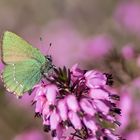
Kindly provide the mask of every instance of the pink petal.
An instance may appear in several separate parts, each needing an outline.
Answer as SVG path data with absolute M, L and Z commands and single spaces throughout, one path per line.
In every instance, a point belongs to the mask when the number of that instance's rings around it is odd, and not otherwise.
M 85 73 L 86 84 L 89 88 L 93 88 L 102 86 L 106 85 L 106 81 L 107 79 L 105 75 L 100 72 L 92 70 Z
M 95 105 L 97 108 L 98 109 L 104 114 L 107 115 L 108 114 L 110 109 L 106 104 L 99 100 L 94 100 L 93 105 Z
M 57 127 L 59 123 L 60 119 L 59 115 L 55 112 L 57 111 L 55 111 L 51 114 L 50 118 L 50 122 L 51 130 L 55 130 Z
M 68 110 L 64 99 L 62 101 L 61 99 L 58 103 L 57 107 L 59 111 L 59 114 L 61 118 L 63 121 L 67 120 L 67 114 Z
M 69 118 L 71 122 L 75 128 L 76 129 L 81 129 L 82 127 L 81 121 L 78 115 L 76 115 L 78 114 L 72 111 L 71 110 L 68 114 Z
M 108 92 L 104 91 L 103 89 L 97 88 L 92 88 L 94 89 L 90 89 L 89 96 L 93 99 L 104 99 L 109 100 L 109 96 Z
M 56 86 L 52 84 L 53 85 L 48 85 L 47 88 L 46 95 L 47 99 L 50 104 L 54 104 L 55 102 L 56 97 L 58 90 L 57 86 Z
M 74 64 L 76 65 L 73 65 L 70 71 L 71 71 L 73 76 L 78 77 L 79 77 L 83 76 L 84 72 L 84 71 L 78 68 L 78 64 Z
M 37 112 L 41 113 L 43 109 L 43 106 L 46 101 L 46 98 L 44 96 L 40 96 L 37 101 L 36 103 L 35 112 Z
M 57 136 L 57 138 L 61 140 L 63 133 L 63 129 L 59 124 L 56 130 Z
M 87 99 L 83 98 L 82 100 L 81 98 L 80 105 L 83 111 L 90 115 L 94 115 L 95 113 L 95 111 L 92 105 Z
M 86 115 L 83 119 L 83 121 L 86 127 L 90 129 L 90 130 L 94 132 L 98 129 L 93 119 L 87 116 Z
M 47 124 L 45 125 L 49 124 L 48 119 L 51 113 L 50 111 L 48 102 L 46 102 L 43 107 L 42 116 L 43 114 L 43 124 Z
M 68 108 L 73 111 L 76 112 L 79 110 L 79 106 L 76 98 L 74 95 L 69 95 L 66 100 L 67 102 Z

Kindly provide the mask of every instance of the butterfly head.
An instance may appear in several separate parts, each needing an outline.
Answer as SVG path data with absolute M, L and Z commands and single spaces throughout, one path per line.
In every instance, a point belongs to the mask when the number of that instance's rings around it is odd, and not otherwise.
M 46 62 L 42 67 L 42 72 L 44 73 L 48 73 L 48 71 L 52 69 L 54 67 L 52 63 L 52 57 L 50 55 L 46 55 L 48 56 L 45 56 L 46 60 Z
M 46 60 L 47 61 L 52 63 L 52 59 L 51 55 L 47 55 L 45 56 Z

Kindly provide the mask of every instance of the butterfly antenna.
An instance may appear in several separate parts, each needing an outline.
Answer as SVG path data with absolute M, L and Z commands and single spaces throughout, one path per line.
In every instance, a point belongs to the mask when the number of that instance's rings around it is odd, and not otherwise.
M 50 51 L 52 46 L 52 43 L 50 43 L 47 51 L 47 53 L 48 55 Z
M 48 55 L 52 46 L 52 43 L 49 43 L 49 47 L 48 47 L 46 55 L 47 53 Z M 41 48 L 45 48 L 43 41 L 44 43 L 44 41 L 42 37 L 40 37 L 40 41 L 43 42 L 41 44 Z

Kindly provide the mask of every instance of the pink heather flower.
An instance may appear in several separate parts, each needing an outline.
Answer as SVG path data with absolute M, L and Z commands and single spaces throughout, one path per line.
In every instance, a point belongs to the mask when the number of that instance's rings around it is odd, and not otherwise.
M 88 99 L 84 98 L 83 97 L 80 101 L 80 103 L 81 109 L 89 115 L 93 116 L 96 112 L 94 109 L 92 105 L 93 104 L 89 102 Z
M 77 113 L 76 113 L 72 111 L 71 110 L 68 114 L 69 118 L 71 121 L 71 122 L 75 128 L 75 129 L 79 129 L 79 131 L 82 127 L 81 121 Z
M 32 92 L 36 94 L 34 98 L 34 102 L 35 101 L 39 100 L 37 99 L 41 97 L 39 96 L 43 96 L 46 92 L 46 85 L 44 84 L 39 84 L 34 86 L 34 91 Z
M 35 111 L 37 113 L 41 113 L 44 105 L 46 101 L 46 100 L 45 96 L 41 95 L 40 98 L 39 96 L 36 102 L 36 106 Z
M 55 111 L 53 111 L 50 116 L 50 124 L 51 130 L 56 130 L 57 127 L 59 123 L 60 119 L 59 114 Z
M 98 128 L 96 124 L 95 123 L 94 119 L 93 118 L 89 116 L 85 116 L 84 118 L 83 116 L 83 121 L 86 127 L 90 129 L 95 136 L 95 133 Z
M 120 105 L 119 106 L 122 110 L 122 116 L 120 117 L 119 118 L 120 121 L 122 125 L 121 124 L 120 131 L 123 131 L 125 128 L 126 130 L 126 128 L 129 124 L 130 119 L 130 115 L 132 108 L 132 98 L 130 93 L 126 90 L 122 90 L 121 93 L 122 91 L 121 95 L 122 93 L 121 98 Z
M 75 96 L 73 95 L 69 95 L 66 100 L 67 100 L 67 105 L 69 109 L 75 112 L 76 112 L 80 109 L 79 108 L 78 102 Z
M 109 128 L 101 124 L 105 121 L 111 124 L 121 125 L 120 124 L 115 117 L 117 114 L 121 115 L 121 110 L 117 106 L 115 100 L 119 100 L 119 96 L 113 93 L 111 86 L 109 89 L 109 85 L 112 84 L 112 76 L 109 74 L 102 73 L 98 71 L 93 70 L 89 71 L 85 70 L 81 70 L 77 65 L 73 65 L 72 69 L 68 69 L 65 67 L 62 69 L 54 69 L 53 73 L 48 77 L 46 82 L 34 87 L 34 93 L 36 93 L 34 100 L 35 106 L 35 112 L 37 117 L 42 117 L 44 127 L 44 131 L 49 132 L 50 130 L 53 140 L 79 140 L 79 138 L 82 140 L 111 139 L 122 140 L 119 136 L 115 135 L 113 131 L 110 130 L 115 128 Z M 73 129 L 71 136 L 66 136 L 66 130 Z M 96 136 L 98 132 L 99 136 Z M 108 130 L 107 132 L 104 130 Z
M 119 136 L 114 134 L 110 131 L 111 130 L 105 129 L 105 133 L 106 133 L 109 139 L 114 140 L 119 140 L 120 138 L 121 137 L 117 137 Z
M 66 105 L 66 101 L 63 99 L 64 100 L 60 100 L 58 103 L 58 108 L 60 116 L 64 122 L 65 121 L 66 121 L 68 117 L 67 114 L 68 116 L 67 112 L 68 114 L 68 109 Z
M 47 85 L 46 92 L 46 96 L 49 103 L 50 104 L 54 104 L 55 102 L 56 97 L 58 90 L 57 86 L 52 84 L 51 85 Z
M 90 89 L 89 96 L 94 99 L 102 99 L 109 100 L 109 93 L 103 89 L 99 88 L 92 88 L 94 89 Z
M 43 107 L 41 108 L 43 108 L 42 112 L 43 118 L 43 124 L 46 125 L 50 125 L 50 121 L 48 121 L 48 119 L 50 116 L 51 112 L 49 107 L 49 103 L 46 101 Z M 41 114 L 40 111 L 39 113 Z M 38 113 L 38 112 L 37 111 L 37 113 Z
M 89 88 L 93 88 L 102 86 L 106 85 L 107 81 L 107 77 L 103 74 L 102 73 L 97 71 L 92 70 L 85 73 L 86 84 Z
M 72 76 L 76 77 L 80 77 L 79 78 L 83 76 L 84 72 L 84 71 L 78 68 L 78 64 L 74 64 L 76 65 L 73 65 L 71 69 L 72 75 Z
M 107 115 L 109 112 L 110 107 L 105 104 L 105 103 L 100 100 L 95 99 L 93 102 L 93 107 L 94 105 L 97 109 L 98 110 L 102 112 L 103 114 Z

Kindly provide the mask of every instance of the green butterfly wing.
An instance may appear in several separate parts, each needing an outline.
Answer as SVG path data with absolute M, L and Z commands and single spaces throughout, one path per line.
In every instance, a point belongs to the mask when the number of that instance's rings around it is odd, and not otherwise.
M 22 96 L 24 92 L 26 92 L 32 89 L 33 86 L 39 82 L 42 76 L 41 71 L 42 66 L 44 66 L 46 62 L 46 60 L 45 58 L 37 48 L 34 48 L 29 44 L 21 38 L 12 32 L 6 31 L 4 34 L 2 42 L 2 59 L 5 64 L 6 64 L 5 67 L 4 71 L 2 73 L 2 80 L 4 81 L 5 87 L 6 87 L 8 91 L 12 92 L 18 96 Z
M 2 59 L 4 63 L 8 64 L 12 64 L 18 62 L 25 61 L 30 59 L 34 59 L 39 62 L 39 63 L 44 64 L 46 60 L 45 58 L 37 48 L 34 48 L 28 43 L 20 37 L 14 33 L 7 31 L 5 32 L 4 33 L 2 43 Z
M 2 78 L 4 83 L 5 83 L 5 86 L 9 92 L 12 92 L 18 96 L 22 96 L 23 94 L 24 93 L 30 90 L 33 86 L 39 82 L 42 76 L 41 74 L 39 62 L 38 64 L 36 60 L 30 60 L 26 61 L 14 64 L 10 64 L 6 66 L 2 74 Z

